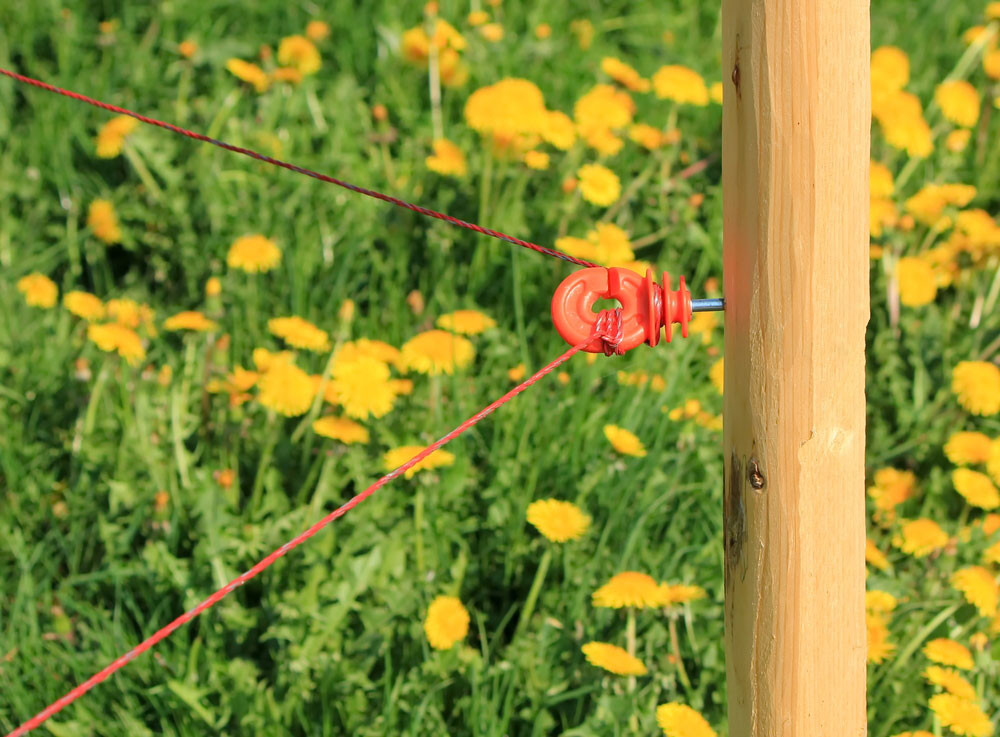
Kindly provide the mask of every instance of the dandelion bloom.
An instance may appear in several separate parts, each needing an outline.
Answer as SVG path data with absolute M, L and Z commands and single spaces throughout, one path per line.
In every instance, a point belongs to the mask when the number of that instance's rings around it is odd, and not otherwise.
M 650 88 L 650 84 L 649 80 L 642 78 L 640 74 L 631 66 L 624 62 L 616 58 L 610 57 L 604 57 L 601 62 L 601 67 L 602 71 L 614 80 L 631 91 L 638 92 L 648 92 Z
M 916 494 L 916 476 L 911 472 L 888 467 L 877 470 L 874 475 L 874 486 L 868 488 L 868 494 L 873 500 L 877 509 L 884 511 L 889 511 Z
M 646 450 L 639 438 L 629 431 L 614 425 L 609 424 L 604 426 L 603 431 L 606 437 L 615 450 L 623 454 L 638 457 L 642 457 L 646 455 Z
M 104 199 L 96 199 L 89 205 L 87 224 L 97 238 L 108 244 L 118 243 L 121 239 L 122 235 L 112 203 Z
M 274 335 L 282 339 L 288 344 L 298 348 L 315 351 L 322 351 L 330 349 L 327 332 L 308 321 L 298 316 L 272 318 L 268 322 L 268 329 Z
M 526 367 L 523 363 L 519 363 L 518 365 L 512 368 L 507 371 L 508 378 L 513 382 L 520 382 L 526 374 Z
M 551 37 L 552 29 L 550 24 L 546 23 L 539 23 L 535 28 L 535 35 L 538 39 L 543 40 L 547 39 Z
M 465 155 L 457 145 L 446 139 L 436 139 L 433 143 L 433 154 L 425 158 L 425 163 L 428 169 L 444 176 L 462 177 L 466 175 L 467 169 Z
M 344 411 L 348 416 L 358 419 L 366 419 L 370 417 L 382 417 L 392 409 L 399 392 L 392 382 L 387 364 L 370 356 L 359 355 L 348 360 L 339 357 L 335 362 L 331 373 L 332 379 L 327 397 L 342 406 Z
M 877 546 L 872 540 L 866 538 L 866 549 L 865 554 L 866 562 L 881 570 L 887 570 L 889 567 L 889 562 L 887 557 Z
M 701 587 L 696 585 L 682 584 L 662 584 L 666 592 L 666 605 L 670 605 L 683 604 L 706 598 L 708 593 Z
M 977 191 L 975 186 L 957 183 L 947 183 L 945 184 L 927 184 L 905 201 L 904 207 L 918 221 L 929 226 L 934 226 L 938 224 L 941 216 L 947 206 L 964 207 L 976 196 Z
M 610 205 L 618 199 L 621 189 L 620 180 L 614 172 L 600 164 L 585 164 L 577 170 L 580 191 L 584 199 L 596 205 L 603 206 Z
M 315 397 L 314 385 L 307 373 L 290 362 L 277 362 L 270 366 L 258 382 L 258 401 L 267 408 L 289 417 L 305 414 L 311 406 Z
M 526 166 L 531 169 L 540 171 L 548 169 L 550 161 L 549 154 L 536 150 L 530 150 L 525 153 L 523 160 Z
M 976 607 L 981 615 L 985 617 L 993 617 L 997 612 L 998 599 L 1000 599 L 1000 589 L 993 575 L 986 568 L 979 566 L 970 566 L 955 572 L 951 579 L 952 586 L 962 593 L 968 602 Z
M 889 640 L 889 632 L 882 614 L 868 611 L 865 616 L 867 637 L 867 662 L 872 663 L 881 663 L 895 651 L 896 645 Z
M 890 92 L 901 90 L 909 82 L 910 66 L 907 54 L 896 46 L 883 46 L 873 50 L 871 54 L 871 81 L 873 93 L 873 97 L 878 97 Z
M 301 72 L 294 67 L 281 67 L 274 70 L 271 75 L 272 81 L 285 82 L 294 85 L 301 83 L 303 76 Z M 280 152 L 280 140 L 272 145 L 277 156 Z
M 895 597 L 887 592 L 878 590 L 866 591 L 865 600 L 865 607 L 867 611 L 882 613 L 887 613 L 893 611 L 897 605 L 897 601 Z
M 129 363 L 133 365 L 145 357 L 145 350 L 137 333 L 128 327 L 115 323 L 93 324 L 88 326 L 88 339 L 95 343 L 104 352 L 116 352 Z
M 129 116 L 119 115 L 106 122 L 101 128 L 96 138 L 96 153 L 99 158 L 114 158 L 120 154 L 126 138 L 138 125 L 138 120 Z
M 478 89 L 469 96 L 464 109 L 464 117 L 471 128 L 481 133 L 512 137 L 529 134 L 541 135 L 548 122 L 548 112 L 545 107 L 543 94 L 535 84 L 525 79 L 505 78 L 492 85 Z
M 892 195 L 894 191 L 894 185 L 893 176 L 888 167 L 881 163 L 870 160 L 870 194 L 872 198 L 881 197 L 888 197 Z
M 993 364 L 985 361 L 963 361 L 956 365 L 952 372 L 952 390 L 957 396 L 959 404 L 971 413 L 983 416 L 990 416 L 1000 412 L 1000 368 Z
M 945 139 L 945 145 L 949 152 L 960 153 L 966 149 L 971 139 L 971 131 L 967 129 L 958 129 L 950 132 Z
M 34 272 L 19 279 L 17 283 L 17 289 L 24 295 L 25 301 L 28 305 L 49 309 L 55 305 L 58 295 L 58 287 L 50 278 L 38 272 Z
M 930 661 L 967 670 L 971 669 L 974 665 L 971 653 L 965 646 L 953 640 L 946 638 L 938 638 L 927 643 L 923 649 L 924 654 Z
M 424 630 L 430 646 L 437 650 L 447 650 L 467 636 L 470 619 L 468 612 L 462 603 L 457 597 L 449 596 L 437 596 L 430 604 L 424 623 Z
M 101 300 L 96 296 L 90 293 L 81 291 L 72 291 L 65 294 L 63 298 L 63 305 L 70 312 L 78 317 L 88 321 L 94 321 L 102 319 L 105 315 L 105 306 Z
M 266 272 L 274 268 L 281 261 L 281 252 L 272 240 L 260 234 L 254 234 L 237 238 L 230 247 L 227 256 L 227 265 L 232 268 L 238 268 L 248 273 Z
M 527 521 L 535 527 L 542 535 L 552 542 L 562 543 L 568 541 L 578 539 L 586 532 L 592 519 L 573 503 L 552 499 L 545 499 L 533 502 L 528 507 L 526 513 Z
M 436 320 L 436 325 L 441 328 L 464 335 L 476 335 L 496 326 L 496 322 L 486 314 L 476 310 L 460 310 L 442 315 Z
M 643 573 L 631 571 L 625 571 L 614 576 L 604 585 L 592 594 L 592 602 L 594 606 L 616 608 L 628 607 L 645 608 L 663 607 L 667 604 L 668 591 L 666 587 L 657 583 L 651 576 Z
M 483 25 L 478 29 L 481 36 L 486 40 L 493 43 L 499 42 L 504 36 L 504 30 L 501 24 L 494 22 Z
M 703 78 L 696 72 L 688 67 L 677 65 L 662 66 L 653 76 L 652 83 L 656 96 L 662 99 L 669 99 L 679 103 L 686 103 L 698 106 L 707 106 L 709 102 L 709 94 Z
M 987 76 L 995 80 L 1000 79 L 1000 49 L 993 49 L 984 53 L 982 61 L 983 69 Z
M 989 718 L 975 702 L 947 693 L 941 693 L 930 698 L 928 705 L 942 724 L 957 734 L 969 737 L 988 737 L 993 734 L 993 726 Z
M 216 330 L 219 324 L 207 318 L 204 314 L 199 311 L 182 311 L 164 321 L 164 328 L 169 331 L 188 330 L 202 332 Z
M 933 520 L 924 518 L 911 521 L 902 525 L 901 535 L 894 538 L 894 544 L 904 552 L 918 558 L 927 556 L 931 553 L 944 547 L 948 541 L 948 536 L 940 526 Z
M 896 264 L 896 276 L 899 286 L 900 301 L 905 305 L 913 307 L 926 305 L 932 302 L 936 296 L 937 288 L 935 273 L 930 265 L 922 259 L 911 257 L 902 257 Z
M 346 418 L 331 416 L 325 416 L 314 421 L 312 425 L 313 430 L 316 434 L 339 441 L 345 444 L 364 443 L 369 442 L 369 433 L 367 429 L 358 423 Z
M 448 467 L 454 464 L 455 457 L 452 453 L 438 448 L 404 473 L 406 478 L 411 478 L 420 471 L 427 470 L 432 470 L 439 467 Z M 391 449 L 383 454 L 383 465 L 386 471 L 391 471 L 405 464 L 423 450 L 425 446 L 413 445 L 408 445 Z
M 985 516 L 982 523 L 983 531 L 984 535 L 991 536 L 1000 529 L 1000 515 L 994 513 L 990 513 Z M 994 441 L 995 444 L 1000 444 L 1000 439 Z
M 995 483 L 1000 484 L 1000 438 L 996 438 L 992 442 L 989 456 L 986 462 L 987 471 L 993 479 Z M 998 515 L 992 515 L 994 518 Z
M 971 683 L 955 670 L 936 666 L 928 666 L 923 673 L 924 678 L 929 682 L 960 698 L 971 700 L 976 699 L 976 692 Z
M 351 361 L 363 356 L 373 358 L 384 363 L 400 367 L 402 360 L 401 351 L 393 346 L 382 341 L 362 338 L 344 343 L 336 354 L 336 362 L 345 361 Z
M 443 330 L 428 330 L 413 337 L 402 346 L 402 363 L 408 368 L 424 374 L 438 375 L 442 373 L 452 374 L 456 368 L 463 368 L 471 363 L 475 356 L 475 350 L 472 344 L 466 339 Z
M 986 435 L 980 432 L 957 432 L 951 435 L 944 447 L 944 451 L 949 460 L 956 465 L 961 465 L 985 463 L 989 459 L 992 445 L 991 439 Z
M 983 558 L 984 562 L 994 564 L 1000 564 L 1000 540 L 983 551 Z
M 565 151 L 572 147 L 576 139 L 576 129 L 571 117 L 560 111 L 549 111 L 545 116 L 540 134 L 545 141 L 560 150 Z
M 574 103 L 573 117 L 580 130 L 585 133 L 591 131 L 623 128 L 631 123 L 636 109 L 636 104 L 627 92 L 608 84 L 596 84 Z
M 219 296 L 221 294 L 222 288 L 221 282 L 218 277 L 210 277 L 205 284 L 205 293 L 206 297 L 211 298 Z
M 330 27 L 326 22 L 319 20 L 312 20 L 307 23 L 305 34 L 307 38 L 315 42 L 321 41 L 330 36 Z
M 939 84 L 935 91 L 935 100 L 939 105 L 944 116 L 952 122 L 965 128 L 972 128 L 978 120 L 981 101 L 976 88 L 968 82 L 963 80 L 951 80 Z
M 666 737 L 716 737 L 716 733 L 700 713 L 689 706 L 675 702 L 670 702 L 658 706 L 656 712 L 657 723 L 663 731 Z
M 261 93 L 266 92 L 270 86 L 271 79 L 268 74 L 255 64 L 236 58 L 230 58 L 226 63 L 226 69 L 232 74 L 242 81 L 252 85 L 257 93 Z
M 959 468 L 952 471 L 952 478 L 955 488 L 970 505 L 984 509 L 990 510 L 1000 506 L 1000 494 L 991 480 L 986 474 L 965 468 Z
M 263 348 L 255 348 L 252 353 L 252 358 L 255 366 L 259 372 L 263 373 L 278 365 L 292 362 L 294 358 L 291 352 L 287 351 L 273 352 Z
M 909 731 L 898 733 L 891 737 L 936 737 L 932 733 L 924 730 L 918 730 L 914 731 Z
M 194 56 L 198 49 L 197 44 L 192 40 L 188 39 L 181 42 L 178 46 L 178 51 L 184 58 L 189 59 Z
M 471 26 L 476 27 L 484 24 L 489 20 L 489 16 L 487 12 L 480 10 L 469 12 L 467 19 L 467 23 Z
M 617 675 L 632 676 L 638 676 L 647 674 L 647 668 L 640 660 L 619 647 L 612 644 L 600 642 L 589 642 L 583 645 L 581 649 L 589 663 Z
M 718 392 L 722 395 L 724 388 L 724 358 L 721 358 L 713 364 L 709 371 L 709 377 L 711 382 Z
M 629 139 L 649 150 L 654 150 L 660 147 L 663 143 L 663 137 L 659 129 L 648 124 L 640 123 L 632 126 L 629 130 Z
M 873 99 L 873 115 L 880 125 L 887 143 L 895 148 L 905 150 L 911 157 L 927 157 L 933 150 L 933 137 L 930 127 L 923 115 L 923 111 L 919 98 L 908 92 L 897 90 Z

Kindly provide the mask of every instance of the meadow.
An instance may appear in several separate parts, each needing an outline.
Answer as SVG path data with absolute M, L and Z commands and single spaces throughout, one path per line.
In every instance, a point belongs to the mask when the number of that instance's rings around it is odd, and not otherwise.
M 567 349 L 548 316 L 552 292 L 575 266 L 0 78 L 0 730 L 10 730 Z M 722 522 L 722 317 L 698 316 L 689 337 L 611 357 L 581 354 L 45 723 L 55 737 L 171 735 L 726 735 Z M 685 274 L 695 296 L 722 296 L 719 4 L 688 2 L 295 2 L 41 0 L 0 5 L 0 66 L 610 266 Z M 1000 2 L 875 0 L 872 9 L 871 319 L 868 331 L 868 585 L 869 733 L 874 737 L 991 736 L 1000 717 L 1000 226 Z

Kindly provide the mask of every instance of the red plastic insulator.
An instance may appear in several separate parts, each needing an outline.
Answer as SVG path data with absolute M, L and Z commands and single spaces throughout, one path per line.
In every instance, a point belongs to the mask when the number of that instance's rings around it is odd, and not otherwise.
M 662 286 L 655 283 L 653 273 L 648 269 L 644 278 L 630 269 L 595 267 L 577 271 L 565 279 L 556 290 L 552 303 L 553 322 L 561 337 L 572 345 L 578 345 L 590 335 L 598 316 L 593 307 L 598 299 L 617 299 L 622 305 L 623 338 L 618 345 L 619 352 L 630 350 L 644 342 L 654 347 L 659 342 L 661 329 L 666 328 L 666 342 L 672 341 L 672 325 L 679 322 L 683 338 L 688 336 L 688 324 L 692 315 L 691 296 L 682 275 L 677 291 L 671 290 L 671 276 L 665 271 L 662 276 Z M 583 350 L 594 353 L 606 352 L 605 340 L 596 337 Z

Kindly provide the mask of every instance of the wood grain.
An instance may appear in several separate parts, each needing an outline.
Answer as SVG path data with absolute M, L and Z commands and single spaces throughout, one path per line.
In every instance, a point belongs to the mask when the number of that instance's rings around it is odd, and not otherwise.
M 724 269 L 726 303 L 725 446 L 726 644 L 730 731 L 731 737 L 849 737 L 865 735 L 865 678 L 864 347 L 868 316 L 869 32 L 869 7 L 863 0 L 723 0 L 723 77 L 725 81 L 723 129 Z

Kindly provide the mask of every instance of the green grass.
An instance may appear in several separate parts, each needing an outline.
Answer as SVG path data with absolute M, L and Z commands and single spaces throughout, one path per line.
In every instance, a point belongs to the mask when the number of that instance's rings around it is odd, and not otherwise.
M 4 80 L 0 89 L 0 730 L 14 727 L 377 478 L 384 450 L 397 445 L 430 442 L 510 387 L 506 371 L 522 361 L 535 370 L 566 348 L 550 325 L 549 300 L 570 266 L 152 128 L 140 127 L 129 140 L 130 156 L 98 160 L 92 140 L 106 113 Z M 723 343 L 718 329 L 706 345 L 695 338 L 596 362 L 570 361 L 568 386 L 549 378 L 451 444 L 455 465 L 392 484 L 47 723 L 53 735 L 352 734 L 587 735 L 654 734 L 656 704 L 677 700 L 698 709 L 725 735 L 720 434 L 663 413 L 693 397 L 717 414 L 722 401 L 707 379 Z M 718 11 L 714 3 L 575 3 L 573 9 L 507 1 L 495 14 L 508 33 L 500 44 L 485 43 L 463 22 L 470 7 L 445 1 L 440 12 L 469 37 L 469 84 L 443 93 L 444 132 L 469 155 L 469 176 L 460 181 L 435 176 L 423 165 L 433 137 L 426 74 L 399 59 L 399 33 L 422 19 L 420 2 L 295 4 L 174 0 L 160 4 L 39 0 L 0 7 L 0 65 L 267 153 L 277 137 L 282 158 L 539 242 L 584 233 L 605 211 L 561 194 L 559 183 L 596 154 L 581 147 L 554 155 L 547 173 L 494 162 L 461 117 L 468 93 L 505 76 L 524 76 L 539 84 L 550 108 L 566 111 L 599 77 L 602 56 L 619 55 L 647 76 L 662 64 L 681 63 L 720 80 Z M 337 333 L 337 309 L 349 297 L 358 314 L 341 338 L 373 337 L 398 346 L 448 310 L 478 306 L 500 327 L 474 339 L 477 361 L 466 371 L 436 380 L 414 375 L 415 391 L 383 419 L 370 422 L 371 443 L 346 447 L 307 433 L 292 441 L 299 419 L 276 420 L 254 401 L 234 410 L 204 391 L 205 377 L 250 362 L 254 346 L 278 347 L 266 319 L 295 313 Z M 960 360 L 996 358 L 997 310 L 970 328 L 970 316 L 995 282 L 997 266 L 968 272 L 932 304 L 891 319 L 882 264 L 873 260 L 869 361 L 869 466 L 913 469 L 922 489 L 900 515 L 933 517 L 952 534 L 982 515 L 954 492 L 942 444 L 958 428 L 1000 435 L 1000 420 L 969 416 L 949 392 L 950 370 Z M 990 627 L 947 583 L 953 569 L 978 562 L 987 541 L 976 531 L 969 542 L 926 560 L 891 552 L 892 570 L 871 573 L 869 584 L 902 599 L 889 625 L 897 653 L 870 671 L 870 733 L 875 737 L 931 726 L 921 650 L 924 640 L 945 635 L 961 640 Z M 614 218 L 635 239 L 661 234 L 637 255 L 687 277 L 698 297 L 707 278 L 721 279 L 720 106 L 677 109 L 682 142 L 663 153 L 663 168 Z M 149 302 L 160 320 L 183 309 L 206 309 L 232 338 L 220 351 L 205 336 L 159 332 L 141 365 L 130 367 L 86 341 L 86 326 L 63 309 L 28 308 L 14 283 L 35 270 L 49 275 L 61 288 Z M 873 44 L 895 43 L 911 54 L 911 89 L 926 102 L 963 53 L 961 33 L 982 18 L 978 3 L 891 0 L 873 4 Z M 625 616 L 590 606 L 592 591 L 626 568 L 705 587 L 708 600 L 638 617 L 638 654 L 650 670 L 635 689 L 585 663 L 579 646 L 592 638 L 624 645 Z M 319 75 L 259 96 L 223 70 L 228 57 L 251 58 L 316 17 L 331 24 Z M 898 202 L 929 181 L 964 181 L 979 187 L 974 205 L 995 213 L 1000 202 L 1000 151 L 994 114 L 962 155 L 937 154 L 915 168 Z M 595 519 L 587 536 L 556 549 L 533 616 L 520 625 L 522 609 L 547 543 L 524 520 L 528 503 L 548 496 L 577 502 Z M 442 592 L 460 596 L 473 618 L 465 645 L 440 654 L 429 649 L 421 625 L 429 601 Z M 256 278 L 226 269 L 225 255 L 234 237 L 264 232 L 283 248 L 281 267 Z M 87 206 L 98 196 L 113 201 L 125 233 L 121 245 L 105 246 L 86 227 Z M 971 676 L 987 714 L 999 710 L 997 647 L 988 647 Z M 608 422 L 636 431 L 650 452 L 640 460 L 615 454 L 601 432 Z M 626 186 L 654 160 L 630 143 L 608 162 Z M 673 110 L 651 95 L 637 95 L 637 120 L 662 125 Z M 618 385 L 621 369 L 665 376 L 664 392 Z M 927 232 L 921 228 L 884 239 L 895 254 L 916 252 Z M 591 48 L 582 52 L 567 26 L 588 17 L 598 30 Z M 873 155 L 898 173 L 907 161 L 875 136 Z M 383 145 L 370 108 L 386 104 L 395 136 Z M 222 278 L 220 303 L 206 304 L 203 284 L 212 275 Z M 689 180 L 675 178 L 685 163 L 708 159 L 709 167 Z M 873 526 L 870 535 L 888 553 L 894 530 Z M 187 37 L 201 46 L 192 64 L 175 49 Z M 427 309 L 416 316 L 405 301 L 413 289 L 422 292 Z M 172 367 L 170 385 L 160 386 L 145 367 Z M 96 24 L 111 17 L 121 25 L 103 42 Z M 321 373 L 325 357 L 303 355 L 299 365 Z M 530 31 L 543 20 L 555 33 L 543 44 Z M 238 474 L 228 491 L 213 478 L 223 468 Z M 673 618 L 684 672 L 671 660 Z M 74 361 L 88 359 L 91 377 L 76 378 Z M 977 63 L 968 75 L 992 99 Z M 159 490 L 170 495 L 165 512 L 154 507 Z

